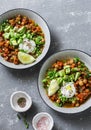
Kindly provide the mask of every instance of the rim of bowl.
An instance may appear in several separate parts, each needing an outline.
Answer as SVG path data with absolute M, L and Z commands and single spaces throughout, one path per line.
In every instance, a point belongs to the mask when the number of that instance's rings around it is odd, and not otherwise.
M 53 118 L 49 113 L 45 112 L 42 112 L 38 113 L 33 117 L 32 121 L 32 125 L 35 130 L 37 130 L 34 124 L 35 121 L 37 117 L 40 117 L 42 115 L 48 116 L 49 117 L 51 121 L 50 120 L 51 124 L 50 122 L 50 128 L 51 126 L 50 130 L 52 130 L 53 126 L 54 126 L 54 122 Z
M 22 91 L 15 91 L 17 92 L 13 92 L 10 97 L 10 104 L 13 110 L 17 111 L 18 112 L 26 112 L 32 105 L 32 99 L 26 92 Z M 29 100 L 30 101 L 30 105 L 27 107 L 25 107 L 22 111 L 22 107 L 21 110 L 18 110 L 14 107 L 13 102 L 13 97 L 17 94 L 21 94 L 21 93 L 25 95 L 26 95 L 26 96 Z
M 35 14 L 41 18 L 44 22 L 45 23 L 47 28 L 48 28 L 49 37 L 49 41 L 48 48 L 46 50 L 45 55 L 41 57 L 39 61 L 37 63 L 36 61 L 31 64 L 30 63 L 27 67 L 23 67 L 17 68 L 19 67 L 15 68 L 17 67 L 12 67 L 12 65 L 8 65 L 8 66 L 2 62 L 0 60 L 0 64 L 1 64 L 8 68 L 13 69 L 19 70 L 20 69 L 26 69 L 34 66 L 43 60 L 46 55 L 47 54 L 50 47 L 51 39 L 51 35 L 50 28 L 47 22 L 46 21 L 40 14 L 33 10 L 25 8 L 16 8 L 8 10 L 1 14 L 0 13 L 0 18 L 5 14 L 6 14 L 12 11 L 18 10 L 22 10 L 29 11 Z M 6 60 L 5 62 L 7 62 Z M 13 64 L 12 62 L 11 64 Z M 26 66 L 25 64 L 24 66 Z M 0 57 L 1 57 L 1 56 L 0 55 Z M 8 63 L 9 63 L 9 62 L 8 61 Z M 36 63 L 35 64 L 35 62 L 36 62 Z
M 70 111 L 67 112 L 67 111 L 64 112 L 65 111 L 57 110 L 55 109 L 53 107 L 48 104 L 47 103 L 43 98 L 40 92 L 40 89 L 39 86 L 40 86 L 39 78 L 40 78 L 40 73 L 41 73 L 42 68 L 47 61 L 55 55 L 62 52 L 66 52 L 66 51 L 75 51 L 75 52 L 80 52 L 88 56 L 91 58 L 91 55 L 81 50 L 78 49 L 63 49 L 63 50 L 61 50 L 51 55 L 50 57 L 45 61 L 45 63 L 43 63 L 42 67 L 40 68 L 39 75 L 38 74 L 37 87 L 38 87 L 38 89 L 40 96 L 45 104 L 50 108 L 53 110 L 57 112 L 59 112 L 64 114 L 76 114 L 84 111 L 91 107 L 90 105 L 80 110 L 78 110 L 74 112 L 71 110 L 75 108 L 69 108 L 70 109 Z M 89 99 L 90 100 L 90 99 Z M 90 101 L 89 101 L 90 102 Z M 54 105 L 55 105 L 55 104 Z

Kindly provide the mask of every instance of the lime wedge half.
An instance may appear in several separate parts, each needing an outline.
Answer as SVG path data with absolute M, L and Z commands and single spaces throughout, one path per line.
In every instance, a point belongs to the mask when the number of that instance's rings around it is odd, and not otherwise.
M 56 93 L 59 88 L 59 86 L 56 79 L 52 79 L 54 80 L 51 80 L 50 85 L 48 89 L 48 96 L 51 96 Z
M 18 58 L 22 64 L 29 64 L 35 61 L 35 58 L 34 57 L 30 55 L 20 51 L 19 53 L 18 51 Z

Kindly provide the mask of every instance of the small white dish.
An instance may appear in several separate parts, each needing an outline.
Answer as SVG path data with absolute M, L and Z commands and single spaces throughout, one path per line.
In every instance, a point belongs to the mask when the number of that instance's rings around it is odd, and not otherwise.
M 52 116 L 49 114 L 45 112 L 43 112 L 36 114 L 33 118 L 32 123 L 32 127 L 33 125 L 34 130 L 40 130 L 37 128 L 38 126 L 41 127 L 41 125 L 43 122 L 44 119 L 45 123 L 44 121 L 44 125 L 48 125 L 48 128 L 45 130 L 52 130 L 53 126 L 54 126 L 54 122 Z M 45 121 L 45 119 L 49 119 L 47 120 Z M 38 123 L 39 121 L 39 125 Z M 44 128 L 43 126 L 42 128 Z
M 18 112 L 24 112 L 28 110 L 31 106 L 32 104 L 32 100 L 30 96 L 25 92 L 21 91 L 19 91 L 12 93 L 12 94 L 10 98 L 10 102 L 11 106 L 13 109 L 14 110 Z M 24 98 L 26 101 L 26 103 L 24 107 L 22 107 L 18 104 L 18 100 L 21 98 Z

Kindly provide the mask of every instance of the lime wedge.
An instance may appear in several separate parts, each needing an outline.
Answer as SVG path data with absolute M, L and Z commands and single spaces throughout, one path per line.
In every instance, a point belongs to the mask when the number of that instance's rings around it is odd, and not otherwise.
M 57 79 L 53 79 L 52 81 L 51 79 L 50 85 L 48 89 L 48 96 L 51 96 L 56 93 L 59 88 L 59 86 L 56 80 Z
M 35 61 L 35 58 L 34 57 L 30 55 L 20 51 L 19 53 L 18 51 L 18 58 L 22 64 L 29 64 Z

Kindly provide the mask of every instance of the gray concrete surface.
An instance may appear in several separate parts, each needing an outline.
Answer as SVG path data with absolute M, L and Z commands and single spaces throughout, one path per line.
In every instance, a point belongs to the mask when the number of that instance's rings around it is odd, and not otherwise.
M 1 14 L 6 11 L 11 9 L 23 7 L 26 8 L 31 9 L 37 12 L 47 21 L 50 28 L 51 34 L 51 39 L 52 39 L 50 48 L 48 53 L 44 59 L 38 64 L 34 67 L 26 70 L 15 70 L 9 69 L 0 64 L 0 130 L 24 130 L 26 129 L 22 120 L 18 120 L 17 116 L 16 115 L 17 113 L 11 109 L 10 102 L 9 103 L 10 96 L 14 91 L 21 90 L 25 91 L 32 97 L 33 101 L 33 105 L 31 109 L 27 112 L 28 116 L 27 118 L 29 122 L 30 125 L 29 130 L 33 130 L 31 123 L 33 116 L 37 113 L 43 111 L 48 112 L 53 116 L 55 124 L 53 130 L 91 130 L 91 112 L 90 108 L 87 110 L 81 113 L 70 115 L 60 113 L 56 112 L 47 106 L 42 100 L 40 96 L 37 88 L 37 84 L 38 74 L 40 69 L 42 65 L 49 56 L 54 53 L 61 50 L 70 48 L 74 48 L 82 50 L 88 53 L 89 54 L 91 54 L 91 0 L 1 0 L 0 3 L 0 14 Z

